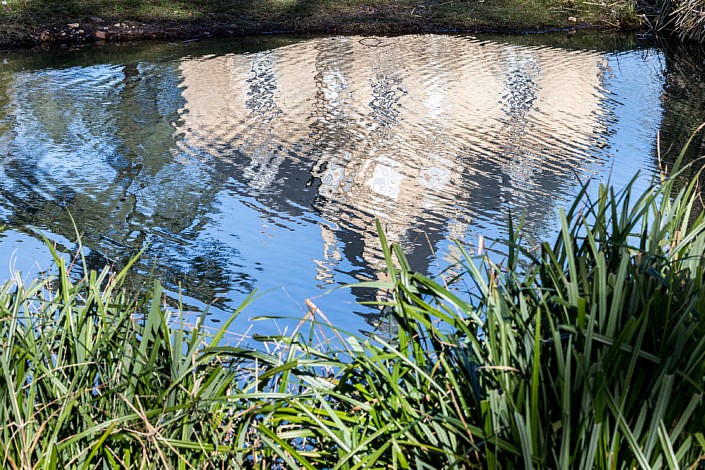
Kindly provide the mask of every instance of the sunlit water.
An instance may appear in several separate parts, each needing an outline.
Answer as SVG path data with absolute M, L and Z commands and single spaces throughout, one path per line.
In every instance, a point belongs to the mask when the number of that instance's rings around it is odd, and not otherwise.
M 180 290 L 188 309 L 209 308 L 211 322 L 223 321 L 253 289 L 263 294 L 231 328 L 240 331 L 248 328 L 247 318 L 259 315 L 302 316 L 308 297 L 339 326 L 352 330 L 365 328 L 364 315 L 375 311 L 356 304 L 371 293 L 333 287 L 374 278 L 384 264 L 374 221 L 379 219 L 389 238 L 402 244 L 416 270 L 433 274 L 447 266 L 458 253 L 450 239 L 465 240 L 472 248 L 480 235 L 491 239 L 504 235 L 508 212 L 525 216 L 522 233 L 531 240 L 551 238 L 558 208 L 570 203 L 583 182 L 590 178 L 624 184 L 641 168 L 640 186 L 647 185 L 656 167 L 655 144 L 664 111 L 667 70 L 665 57 L 658 49 L 580 50 L 463 37 L 426 35 L 388 38 L 336 37 L 300 40 L 280 38 L 250 42 L 186 43 L 107 51 L 18 55 L 5 54 L 0 69 L 0 222 L 7 228 L 0 236 L 0 270 L 36 273 L 51 265 L 40 235 L 44 234 L 69 258 L 77 249 L 74 220 L 93 270 L 107 263 L 120 264 L 144 248 L 137 272 L 162 280 L 175 297 Z M 268 323 L 254 328 L 267 333 L 276 328 Z

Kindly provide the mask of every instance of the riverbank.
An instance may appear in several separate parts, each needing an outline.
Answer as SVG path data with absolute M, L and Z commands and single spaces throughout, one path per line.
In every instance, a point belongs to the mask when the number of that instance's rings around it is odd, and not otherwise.
M 625 0 L 610 0 L 601 2 L 553 0 L 487 0 L 478 2 L 431 0 L 350 0 L 343 2 L 332 0 L 302 1 L 286 0 L 214 0 L 206 2 L 127 0 L 79 0 L 71 2 L 49 2 L 38 0 L 3 0 L 0 4 L 0 48 L 24 48 L 147 40 L 183 40 L 213 37 L 229 37 L 268 33 L 315 34 L 391 34 L 433 32 L 535 32 L 592 28 L 633 29 L 641 27 L 641 20 L 632 2 Z

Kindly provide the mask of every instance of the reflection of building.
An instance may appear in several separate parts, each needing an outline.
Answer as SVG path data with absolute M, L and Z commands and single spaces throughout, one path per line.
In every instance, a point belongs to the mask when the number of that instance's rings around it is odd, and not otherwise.
M 557 198 L 570 192 L 574 171 L 583 172 L 592 163 L 587 150 L 604 130 L 601 113 L 603 57 L 595 53 L 507 45 L 447 36 L 410 36 L 398 38 L 345 37 L 308 40 L 257 53 L 191 56 L 177 60 L 133 60 L 118 65 L 102 64 L 0 73 L 0 156 L 12 158 L 0 168 L 0 218 L 11 227 L 46 229 L 59 238 L 73 239 L 72 213 L 98 266 L 105 258 L 119 261 L 149 245 L 139 272 L 152 273 L 173 288 L 182 280 L 188 295 L 209 303 L 216 294 L 231 295 L 261 286 L 269 276 L 281 283 L 280 272 L 261 262 L 264 250 L 303 282 L 337 283 L 379 267 L 380 251 L 373 220 L 380 217 L 390 238 L 404 243 L 414 268 L 423 271 L 444 236 L 466 237 L 470 226 L 479 230 L 495 224 L 508 203 L 530 215 L 523 227 L 528 234 L 540 234 Z M 305 235 L 295 239 L 301 244 L 313 237 L 310 250 L 294 253 L 295 263 L 285 258 L 293 247 L 258 244 L 259 222 Z
M 364 237 L 363 258 L 376 265 L 379 260 L 378 241 L 373 231 L 375 217 L 383 220 L 390 238 L 419 246 L 430 242 L 409 239 L 425 230 L 437 238 L 446 221 L 488 217 L 502 211 L 503 200 L 532 215 L 526 229 L 539 235 L 543 218 L 550 213 L 553 190 L 574 183 L 573 172 L 582 172 L 593 163 L 587 152 L 600 128 L 601 79 L 605 62 L 601 54 L 540 47 L 520 47 L 447 36 L 417 36 L 403 40 L 350 37 L 310 40 L 263 53 L 182 60 L 180 67 L 184 102 L 179 127 L 185 149 L 232 169 L 229 173 L 275 205 L 287 200 L 311 202 L 324 218 L 339 225 L 339 236 Z M 334 263 L 340 256 L 329 253 L 337 244 L 324 229 L 324 262 Z

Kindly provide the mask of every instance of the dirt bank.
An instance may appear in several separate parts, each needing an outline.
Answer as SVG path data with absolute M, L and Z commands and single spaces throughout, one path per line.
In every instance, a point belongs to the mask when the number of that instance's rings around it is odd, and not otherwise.
M 530 5 L 523 0 L 488 0 L 473 3 L 462 1 L 360 0 L 341 2 L 330 0 L 310 0 L 306 2 L 223 0 L 185 4 L 144 0 L 103 2 L 82 0 L 70 2 L 71 9 L 35 0 L 3 0 L 0 4 L 0 48 L 7 49 L 64 46 L 147 40 L 183 40 L 214 37 L 231 37 L 256 34 L 281 33 L 304 34 L 390 34 L 432 32 L 533 32 L 593 28 L 632 29 L 640 26 L 639 16 L 619 3 L 567 2 L 560 0 L 538 0 Z

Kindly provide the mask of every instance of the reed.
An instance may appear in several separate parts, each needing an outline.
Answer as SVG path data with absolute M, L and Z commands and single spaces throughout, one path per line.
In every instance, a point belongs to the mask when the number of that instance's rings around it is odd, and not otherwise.
M 705 42 L 705 1 L 701 0 L 684 0 L 679 3 L 678 7 L 673 10 L 672 14 L 675 18 L 674 27 L 680 39 L 690 41 L 701 43 Z
M 255 380 L 261 370 L 281 361 L 277 353 L 265 354 L 250 348 L 234 347 L 223 342 L 228 327 L 238 312 L 218 330 L 210 333 L 203 326 L 203 317 L 187 329 L 182 318 L 164 305 L 161 286 L 156 282 L 152 290 L 132 299 L 122 287 L 131 265 L 113 275 L 107 268 L 99 273 L 93 272 L 74 280 L 63 258 L 53 251 L 57 275 L 25 283 L 18 274 L 0 288 L 0 464 L 4 468 L 191 468 L 195 465 L 211 468 L 229 468 L 268 457 L 253 445 L 258 416 L 271 400 L 272 383 L 269 379 Z
M 702 44 L 705 40 L 705 1 L 701 0 L 643 0 L 641 7 L 649 18 L 654 30 L 666 32 L 671 35 L 675 36 L 682 41 Z

